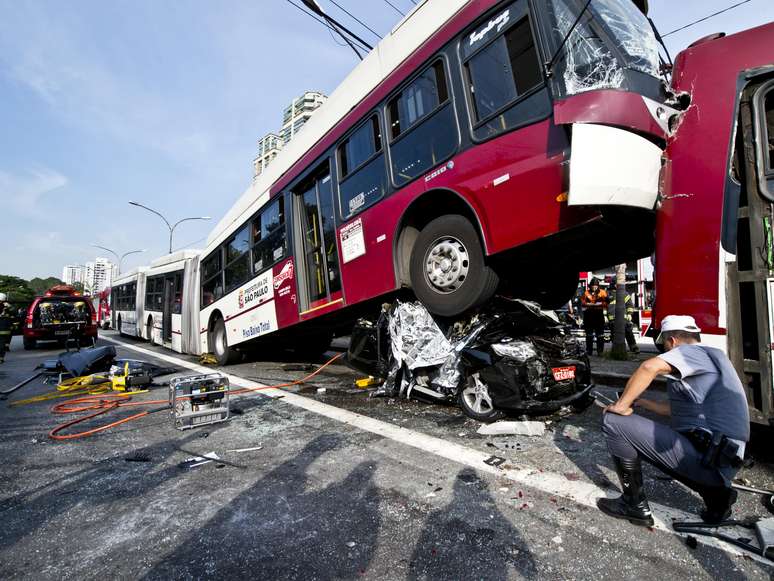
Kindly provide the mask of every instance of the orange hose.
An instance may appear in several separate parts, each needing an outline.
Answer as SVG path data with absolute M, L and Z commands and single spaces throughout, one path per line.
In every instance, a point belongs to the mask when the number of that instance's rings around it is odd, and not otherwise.
M 69 427 L 86 421 L 121 407 L 128 407 L 158 404 L 167 404 L 169 400 L 151 400 L 139 402 L 131 402 L 130 394 L 108 394 L 104 395 L 92 395 L 69 400 L 55 405 L 51 410 L 53 414 L 79 413 L 97 409 L 96 412 L 59 425 L 49 432 L 49 438 L 56 440 L 66 440 L 75 439 L 92 435 L 133 420 L 149 415 L 153 411 L 143 411 L 123 419 L 88 430 L 69 434 L 62 435 L 58 433 Z M 230 391 L 230 395 L 238 395 L 262 390 L 289 387 L 303 383 L 315 376 L 332 363 L 343 356 L 342 352 L 329 360 L 312 373 L 301 379 L 286 383 L 270 386 L 264 386 L 256 388 L 246 388 Z

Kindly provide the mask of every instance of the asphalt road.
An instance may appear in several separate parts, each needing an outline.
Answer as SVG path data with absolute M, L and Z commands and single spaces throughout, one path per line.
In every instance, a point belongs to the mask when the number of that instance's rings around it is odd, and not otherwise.
M 453 407 L 369 397 L 368 391 L 354 388 L 355 374 L 336 362 L 309 382 L 281 393 L 270 390 L 233 399 L 230 421 L 178 432 L 163 411 L 84 439 L 56 442 L 46 437 L 49 430 L 72 416 L 53 416 L 50 402 L 11 407 L 9 403 L 53 390 L 37 381 L 0 402 L 0 558 L 3 579 L 191 579 L 208 578 L 303 579 L 642 579 L 771 579 L 774 569 L 760 561 L 724 547 L 702 544 L 693 550 L 665 524 L 652 530 L 609 519 L 592 507 L 600 489 L 615 489 L 615 477 L 599 430 L 600 410 L 594 406 L 583 413 L 551 418 L 544 437 L 487 437 L 475 433 L 479 426 Z M 697 496 L 653 470 L 646 470 L 647 491 L 660 516 L 675 510 L 697 512 L 701 505 Z M 303 377 L 310 371 L 288 358 L 282 361 L 243 363 L 226 369 L 236 376 L 269 385 Z M 0 371 L 0 390 L 26 376 L 42 360 L 57 355 L 58 349 L 23 352 L 18 338 Z M 169 356 L 179 358 L 179 365 L 193 365 L 193 359 L 128 340 L 118 355 L 170 364 Z M 757 486 L 773 487 L 774 471 L 763 446 L 753 446 L 757 462 L 739 474 Z M 744 494 L 736 508 L 737 516 L 766 515 L 757 498 Z M 194 468 L 180 467 L 185 458 L 214 452 L 223 460 Z M 126 408 L 92 420 L 89 427 L 137 412 Z M 160 386 L 150 393 L 133 396 L 135 401 L 167 398 L 166 388 Z M 506 459 L 498 469 L 481 461 L 493 455 Z

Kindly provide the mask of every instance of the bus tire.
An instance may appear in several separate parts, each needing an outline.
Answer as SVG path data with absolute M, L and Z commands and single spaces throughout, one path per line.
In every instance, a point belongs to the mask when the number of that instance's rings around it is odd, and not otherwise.
M 225 323 L 222 318 L 218 318 L 214 323 L 212 331 L 210 331 L 210 350 L 214 355 L 217 360 L 219 365 L 224 366 L 236 362 L 239 358 L 239 353 L 233 348 L 228 345 Z
M 154 325 L 152 316 L 149 317 L 146 323 L 146 331 L 147 339 L 152 346 L 156 344 L 153 337 Z
M 412 289 L 417 297 L 431 313 L 442 316 L 456 316 L 473 307 L 483 304 L 493 295 L 499 284 L 499 277 L 486 263 L 476 230 L 469 220 L 462 216 L 449 214 L 435 219 L 423 228 L 416 239 L 412 252 L 409 271 Z

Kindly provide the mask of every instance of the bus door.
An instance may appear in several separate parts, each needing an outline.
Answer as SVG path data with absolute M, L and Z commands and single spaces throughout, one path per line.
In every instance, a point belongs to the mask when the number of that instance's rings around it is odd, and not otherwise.
M 165 344 L 171 342 L 172 336 L 172 316 L 174 305 L 174 298 L 177 291 L 175 285 L 176 275 L 173 273 L 165 275 L 164 280 L 162 319 L 162 340 Z
M 751 83 L 744 91 L 741 102 L 739 130 L 742 134 L 743 145 L 737 153 L 737 169 L 741 184 L 736 224 L 736 261 L 728 266 L 728 339 L 729 355 L 746 386 L 751 415 L 754 421 L 774 423 L 774 369 L 772 365 L 772 350 L 774 346 L 774 296 L 774 236 L 772 232 L 774 217 L 774 76 L 769 76 L 767 81 Z
M 336 237 L 333 191 L 330 173 L 326 171 L 310 182 L 295 197 L 296 214 L 299 218 L 296 233 L 299 243 L 296 244 L 299 276 L 299 311 L 302 316 L 342 301 L 341 284 Z

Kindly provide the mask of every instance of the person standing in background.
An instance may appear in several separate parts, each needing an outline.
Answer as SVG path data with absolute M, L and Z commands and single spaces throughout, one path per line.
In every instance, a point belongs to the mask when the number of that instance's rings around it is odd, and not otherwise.
M 600 281 L 596 278 L 592 278 L 587 289 L 582 296 L 581 301 L 583 308 L 583 324 L 586 337 L 586 350 L 587 354 L 592 355 L 594 342 L 596 337 L 597 353 L 600 357 L 604 351 L 605 335 L 604 337 L 605 323 L 605 311 L 607 307 L 608 297 L 606 291 L 600 288 Z

